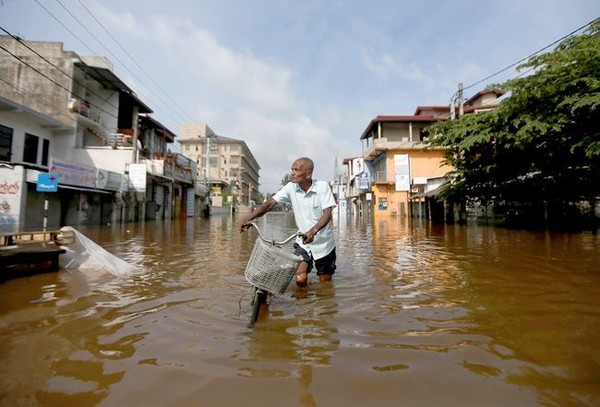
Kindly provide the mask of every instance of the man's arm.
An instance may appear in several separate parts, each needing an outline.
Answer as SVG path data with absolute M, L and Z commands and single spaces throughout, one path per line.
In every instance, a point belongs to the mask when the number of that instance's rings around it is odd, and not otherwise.
M 254 219 L 263 215 L 272 209 L 278 203 L 272 198 L 270 198 L 262 203 L 248 215 L 238 221 L 237 226 L 240 233 L 244 232 L 244 230 L 251 226 L 248 224 Z

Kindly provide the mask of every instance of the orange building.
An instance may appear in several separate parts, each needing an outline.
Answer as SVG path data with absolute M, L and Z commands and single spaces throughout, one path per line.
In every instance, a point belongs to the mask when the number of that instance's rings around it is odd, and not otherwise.
M 425 197 L 433 194 L 436 189 L 449 181 L 445 177 L 453 168 L 444 163 L 445 148 L 436 148 L 428 146 L 427 141 L 429 136 L 428 127 L 437 121 L 450 119 L 452 109 L 448 106 L 418 106 L 414 115 L 400 116 L 376 116 L 369 124 L 360 137 L 364 148 L 363 157 L 366 169 L 370 176 L 371 186 L 370 191 L 364 193 L 360 201 L 372 207 L 374 216 L 426 217 Z M 498 97 L 504 94 L 500 91 L 488 90 L 478 93 L 463 104 L 459 110 L 465 114 L 473 114 L 495 108 L 498 104 Z

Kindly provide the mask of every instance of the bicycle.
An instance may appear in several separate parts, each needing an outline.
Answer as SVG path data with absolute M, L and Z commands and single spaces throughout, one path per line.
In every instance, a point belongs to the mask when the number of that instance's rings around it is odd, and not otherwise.
M 250 222 L 248 227 L 254 227 L 258 233 L 258 237 L 255 242 L 254 247 L 244 273 L 245 277 L 253 287 L 252 312 L 250 321 L 248 327 L 253 328 L 258 319 L 261 306 L 265 304 L 269 295 L 284 294 L 296 273 L 297 267 L 302 260 L 302 258 L 284 249 L 283 246 L 294 238 L 303 236 L 299 230 L 283 241 L 278 242 L 264 238 L 258 226 L 254 222 Z

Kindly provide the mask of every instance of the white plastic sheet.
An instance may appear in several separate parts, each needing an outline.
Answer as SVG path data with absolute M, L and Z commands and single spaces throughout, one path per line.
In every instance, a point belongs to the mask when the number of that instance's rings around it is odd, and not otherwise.
M 69 270 L 106 271 L 118 276 L 123 276 L 142 271 L 140 267 L 129 263 L 110 253 L 74 228 L 66 226 L 60 229 L 59 243 L 66 253 L 60 255 L 59 262 L 60 267 Z

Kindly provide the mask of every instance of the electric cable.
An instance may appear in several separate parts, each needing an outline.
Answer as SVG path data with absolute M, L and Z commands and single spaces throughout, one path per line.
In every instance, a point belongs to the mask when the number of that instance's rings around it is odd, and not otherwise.
M 93 13 L 89 10 L 81 0 L 77 0 L 81 5 L 103 30 L 131 60 L 161 92 L 171 100 L 181 111 L 183 113 L 188 116 L 188 120 L 189 119 L 195 120 L 177 103 L 177 101 L 170 96 L 148 73 L 128 52 Z
M 558 39 L 549 44 L 542 48 L 534 52 L 528 56 L 519 60 L 500 70 L 490 75 L 467 86 L 463 87 L 463 92 L 492 78 L 514 67 L 519 64 L 528 60 L 534 56 L 564 40 L 574 35 L 578 32 L 586 28 L 594 23 L 599 18 L 595 18 L 595 19 L 589 22 Z M 455 97 L 460 92 L 458 91 L 451 96 L 451 101 L 455 101 Z M 518 75 L 522 76 L 523 74 Z
M 110 56 L 111 56 L 123 67 L 135 78 L 139 80 L 142 84 L 145 82 L 138 78 L 135 72 L 134 72 L 101 41 L 98 38 L 93 32 L 89 29 L 59 0 L 54 0 L 86 31 Z M 147 87 L 146 85 L 146 89 L 157 99 L 155 100 L 161 101 L 160 96 L 156 93 L 154 91 L 152 87 Z M 173 108 L 167 104 L 164 105 L 171 109 Z M 39 0 L 35 0 L 36 1 L 39 5 Z M 143 95 L 142 91 L 139 93 Z
M 24 95 L 32 98 L 49 108 L 58 116 L 64 117 L 72 121 L 73 119 L 72 117 L 67 115 L 63 112 L 59 111 L 54 105 L 52 105 L 45 100 L 20 88 L 9 82 L 0 76 L 0 81 L 4 83 L 18 92 Z
M 0 30 L 1 30 L 10 36 L 20 44 L 35 54 L 47 63 L 59 71 L 70 79 L 75 83 L 83 88 L 91 94 L 97 97 L 109 105 L 113 108 L 118 110 L 118 106 L 111 103 L 108 99 L 108 97 L 104 97 L 98 94 L 93 90 L 89 88 L 70 75 L 32 48 L 25 42 L 20 38 L 14 35 L 9 32 L 4 28 L 0 26 Z
M 60 1 L 56 0 L 59 5 L 85 30 L 117 61 L 134 77 L 139 80 L 133 71 L 131 71 L 126 64 L 125 64 L 108 49 L 93 33 L 86 28 L 84 24 L 63 5 Z M 64 28 L 89 51 L 92 56 L 98 54 L 92 49 L 75 33 L 38 0 L 34 0 L 38 5 L 58 23 Z M 153 92 L 151 87 L 148 87 L 148 90 L 153 93 L 158 101 L 157 103 L 167 107 L 167 108 L 172 109 L 168 104 L 164 104 L 159 96 Z M 166 112 L 164 113 L 176 122 L 177 120 L 172 116 Z M 139 93 L 145 96 L 143 92 Z
M 23 64 L 48 80 L 61 89 L 65 91 L 70 95 L 71 91 L 63 86 L 63 85 L 57 82 L 41 71 L 23 59 L 19 56 L 14 54 L 4 47 L 5 46 L 0 45 L 0 49 L 1 49 Z M 117 119 L 119 117 L 113 113 L 107 111 L 97 106 L 96 105 L 96 109 L 97 109 L 104 113 Z
M 70 90 L 65 87 L 39 70 L 17 55 L 14 54 L 3 46 L 0 44 L 0 48 L 22 63 L 57 86 L 62 89 L 66 91 L 70 96 Z M 104 113 L 113 117 L 118 118 L 115 114 L 102 109 L 96 105 L 96 108 Z

